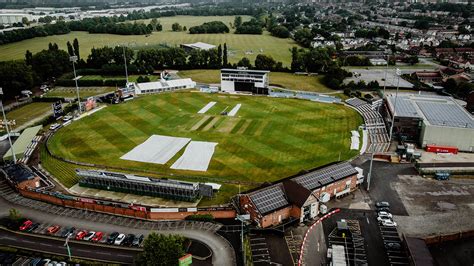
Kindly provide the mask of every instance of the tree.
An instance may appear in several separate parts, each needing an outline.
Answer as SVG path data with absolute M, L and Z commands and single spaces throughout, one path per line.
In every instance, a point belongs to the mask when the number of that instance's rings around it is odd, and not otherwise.
M 33 85 L 33 72 L 30 65 L 27 65 L 26 61 L 8 61 L 0 62 L 0 85 L 3 89 L 4 94 L 6 98 L 12 98 L 15 96 L 20 94 L 21 90 L 30 89 Z
M 228 64 L 227 46 L 225 42 L 224 44 L 223 52 L 222 61 L 223 65 L 225 68 Z
M 31 65 L 33 55 L 28 49 L 25 54 L 25 62 L 27 65 Z
M 184 245 L 184 237 L 177 235 L 168 235 L 158 234 L 152 231 L 147 237 L 144 242 L 144 246 L 143 251 L 137 256 L 135 260 L 135 264 L 140 265 L 165 266 L 178 264 L 178 259 L 185 254 Z
M 274 59 L 270 56 L 262 55 L 264 54 L 258 54 L 255 60 L 255 67 L 256 69 L 269 70 L 273 70 L 275 67 L 276 63 Z
M 23 17 L 22 20 L 22 24 L 25 25 L 29 25 L 30 23 L 27 17 Z
M 9 211 L 9 219 L 13 221 L 19 221 L 22 217 L 22 216 L 18 210 L 14 208 L 11 208 Z
M 52 77 L 58 77 L 67 72 L 71 70 L 72 67 L 69 61 L 69 57 L 68 53 L 62 50 L 55 49 L 53 44 L 52 49 L 44 50 L 40 52 L 35 54 L 32 58 L 32 62 L 31 66 L 34 71 L 42 80 L 46 80 Z
M 68 40 L 67 45 L 68 54 L 71 56 L 75 55 L 74 54 L 74 50 L 70 42 Z
M 217 49 L 217 53 L 218 61 L 219 68 L 222 67 L 222 48 L 221 44 L 219 44 Z
M 291 71 L 296 72 L 302 71 L 303 69 L 303 63 L 300 55 L 301 53 L 299 52 L 297 47 L 293 47 L 291 50 L 292 57 L 291 66 Z
M 242 17 L 240 16 L 236 16 L 234 20 L 234 27 L 237 28 L 241 26 L 242 24 Z
M 178 23 L 176 22 L 172 24 L 172 31 L 176 32 L 181 31 L 183 30 L 182 26 Z
M 302 28 L 304 29 L 297 30 L 294 35 L 294 37 L 295 41 L 299 43 L 303 46 L 305 47 L 309 47 L 310 46 L 313 39 L 313 35 L 311 31 L 307 28 Z
M 251 68 L 252 66 L 249 59 L 245 57 L 243 57 L 237 64 L 238 67 L 242 67 Z
M 75 38 L 73 42 L 74 53 L 77 57 L 79 61 L 80 59 L 80 54 L 79 47 L 79 43 L 77 38 Z
M 276 37 L 281 38 L 288 38 L 290 35 L 290 33 L 288 29 L 284 26 L 278 25 L 280 26 L 275 26 L 272 28 L 271 29 L 271 34 Z

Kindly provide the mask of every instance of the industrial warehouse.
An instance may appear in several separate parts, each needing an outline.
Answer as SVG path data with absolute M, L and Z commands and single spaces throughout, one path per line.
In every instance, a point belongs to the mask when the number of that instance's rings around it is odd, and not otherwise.
M 324 207 L 320 206 L 320 202 L 323 203 L 332 198 L 346 195 L 356 189 L 357 185 L 363 181 L 363 177 L 360 171 L 347 162 L 343 162 L 316 169 L 305 174 L 289 178 L 279 183 L 263 188 L 252 191 L 241 195 L 239 200 L 241 211 L 250 215 L 250 219 L 258 226 L 264 228 L 274 226 L 289 220 L 298 220 L 302 222 L 315 218 L 319 213 L 321 208 L 324 212 Z
M 213 197 L 213 186 L 206 184 L 166 179 L 158 179 L 126 174 L 111 172 L 92 170 L 83 170 L 77 169 L 76 173 L 81 179 L 79 182 L 80 186 L 135 194 L 152 196 L 175 200 L 193 202 L 203 197 Z
M 451 97 L 440 96 L 412 95 L 400 95 L 397 97 L 388 95 L 385 113 L 387 121 L 391 121 L 393 112 L 395 115 L 393 132 L 402 139 L 416 142 L 424 148 L 428 145 L 447 146 L 455 147 L 461 151 L 465 151 L 470 152 L 474 151 L 474 119 L 458 102 Z

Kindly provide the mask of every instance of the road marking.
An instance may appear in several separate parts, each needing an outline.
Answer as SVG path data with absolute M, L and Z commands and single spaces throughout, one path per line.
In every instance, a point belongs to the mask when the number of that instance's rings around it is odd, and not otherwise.
M 31 244 L 35 243 L 35 242 L 27 240 L 20 240 L 26 243 L 33 243 Z
M 53 245 L 44 243 L 39 243 L 39 245 L 46 246 L 50 246 L 50 247 Z
M 3 237 L 3 239 L 10 240 L 17 240 L 15 238 L 9 237 Z
M 75 249 L 75 250 L 83 252 L 89 252 L 89 250 L 79 249 Z
M 119 254 L 116 256 L 125 257 L 134 257 L 130 255 Z
M 98 254 L 107 255 L 111 255 L 111 253 L 107 252 L 95 252 Z
M 367 223 L 370 224 L 370 222 L 368 218 L 369 217 L 366 217 Z

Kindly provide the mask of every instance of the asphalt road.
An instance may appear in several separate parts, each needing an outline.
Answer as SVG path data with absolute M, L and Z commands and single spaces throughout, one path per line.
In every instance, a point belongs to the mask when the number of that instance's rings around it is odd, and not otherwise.
M 63 255 L 67 256 L 67 250 L 64 244 L 64 239 L 49 237 L 45 237 L 40 235 L 16 233 L 4 229 L 0 229 L 0 244 L 8 246 L 54 254 Z M 71 240 L 69 243 L 71 253 L 73 257 L 90 259 L 108 262 L 127 264 L 133 263 L 134 256 L 139 252 L 137 249 L 128 249 L 102 245 L 98 245 L 87 243 L 83 243 Z
M 23 216 L 31 219 L 35 222 L 38 222 L 46 224 L 57 224 L 62 227 L 67 226 L 73 226 L 80 229 L 108 232 L 116 231 L 125 233 L 142 234 L 147 235 L 153 231 L 149 230 L 129 227 L 100 222 L 96 222 L 78 218 L 74 218 L 66 216 L 58 216 L 19 205 L 13 204 L 0 197 L 0 216 L 7 216 L 10 208 L 14 208 L 20 211 Z M 155 230 L 155 232 L 165 234 L 176 234 L 181 235 L 184 237 L 202 242 L 208 246 L 213 252 L 212 261 L 213 265 L 235 265 L 236 263 L 235 253 L 233 247 L 222 237 L 212 232 L 196 229 L 173 228 L 173 229 L 159 231 Z

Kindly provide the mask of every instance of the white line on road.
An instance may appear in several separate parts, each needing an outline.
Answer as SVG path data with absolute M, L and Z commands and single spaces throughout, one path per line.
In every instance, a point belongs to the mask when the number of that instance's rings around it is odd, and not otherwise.
M 368 218 L 369 217 L 366 217 L 367 223 L 370 224 L 370 222 Z
M 98 254 L 107 255 L 111 255 L 111 253 L 107 252 L 95 252 Z
M 75 250 L 83 252 L 89 252 L 89 250 L 79 249 L 75 249 Z
M 20 240 L 23 242 L 27 243 L 31 243 L 31 244 L 35 243 L 35 242 L 27 240 Z
M 132 257 L 134 256 L 122 254 L 118 254 L 117 256 L 122 257 Z
M 53 245 L 44 243 L 39 243 L 39 245 L 46 246 L 50 246 L 50 247 Z

